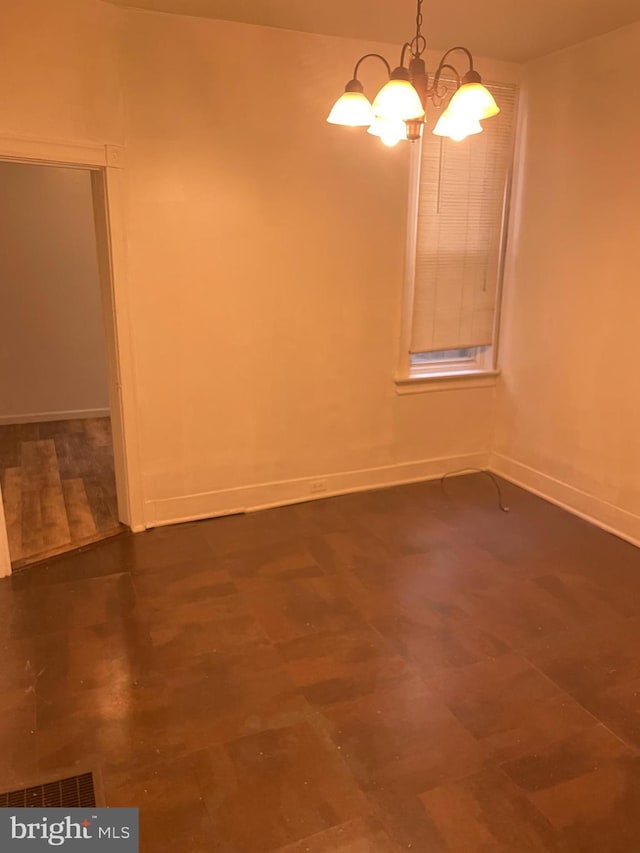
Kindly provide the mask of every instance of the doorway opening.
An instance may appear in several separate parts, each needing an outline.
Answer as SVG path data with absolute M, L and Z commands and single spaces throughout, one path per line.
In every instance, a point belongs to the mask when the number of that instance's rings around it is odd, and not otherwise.
M 0 473 L 0 482 L 11 568 L 15 570 L 124 531 L 129 509 L 123 504 L 124 447 L 120 416 L 119 382 L 111 278 L 106 190 L 103 170 L 77 165 L 4 159 L 0 156 Z

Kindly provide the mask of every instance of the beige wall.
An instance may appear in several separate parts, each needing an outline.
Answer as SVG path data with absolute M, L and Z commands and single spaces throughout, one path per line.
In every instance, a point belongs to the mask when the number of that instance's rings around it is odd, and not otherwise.
M 640 23 L 529 64 L 527 70 L 528 112 L 521 191 L 503 335 L 502 366 L 495 463 L 499 470 L 640 541 L 640 381 L 637 364 L 640 250 L 638 145 L 640 138 L 640 114 L 630 99 L 630 82 L 635 78 L 640 47 Z
M 408 147 L 388 150 L 364 134 L 327 125 L 323 119 L 351 73 L 355 58 L 369 50 L 390 51 L 387 46 L 224 22 L 130 12 L 126 29 L 127 155 L 130 183 L 130 265 L 135 286 L 145 492 L 163 518 L 271 499 L 271 493 L 197 497 L 200 493 L 414 463 L 416 467 L 364 474 L 364 484 L 424 474 L 424 460 L 453 457 L 442 465 L 455 468 L 462 456 L 487 452 L 493 423 L 493 388 L 397 397 L 394 385 L 402 285 L 408 174 Z M 293 485 L 290 494 L 309 495 L 308 483 Z M 380 72 L 373 64 L 368 83 L 380 85 Z M 193 495 L 182 508 L 173 499 Z
M 328 491 L 424 477 L 456 466 L 486 462 L 493 428 L 494 389 L 485 387 L 397 397 L 394 384 L 401 305 L 407 195 L 407 148 L 385 149 L 368 136 L 325 125 L 324 118 L 360 54 L 380 48 L 393 59 L 399 48 L 245 25 L 116 9 L 92 0 L 66 0 L 52 9 L 49 0 L 4 0 L 0 14 L 0 50 L 10 70 L 0 80 L 0 133 L 78 141 L 126 143 L 127 241 L 142 468 L 147 524 L 310 496 L 310 480 L 324 479 Z M 491 78 L 512 79 L 514 67 L 479 63 Z M 366 81 L 372 88 L 382 83 L 378 69 L 371 66 Z
M 33 419 L 78 416 L 108 409 L 107 381 L 90 178 L 88 171 L 0 162 L 0 316 L 2 320 L 0 338 L 0 423 L 27 421 Z
M 3 67 L 0 76 L 0 134 L 4 136 L 30 137 L 40 139 L 80 142 L 88 141 L 117 143 L 122 141 L 122 89 L 117 58 L 122 17 L 119 10 L 99 0 L 3 0 L 0 4 L 0 51 Z

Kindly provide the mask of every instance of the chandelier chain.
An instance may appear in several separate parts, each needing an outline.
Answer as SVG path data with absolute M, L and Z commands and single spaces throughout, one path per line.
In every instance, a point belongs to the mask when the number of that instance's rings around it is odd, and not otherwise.
M 414 58 L 420 58 L 426 49 L 426 40 L 422 33 L 423 15 L 422 9 L 424 0 L 417 0 L 416 27 L 416 33 L 410 44 L 410 47 Z

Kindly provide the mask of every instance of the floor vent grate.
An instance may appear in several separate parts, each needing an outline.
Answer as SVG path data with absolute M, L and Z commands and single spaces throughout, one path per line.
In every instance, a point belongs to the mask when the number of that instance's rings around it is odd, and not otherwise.
M 57 781 L 0 794 L 0 807 L 5 808 L 73 808 L 96 807 L 96 798 L 92 773 L 86 773 L 82 775 L 70 777 Z

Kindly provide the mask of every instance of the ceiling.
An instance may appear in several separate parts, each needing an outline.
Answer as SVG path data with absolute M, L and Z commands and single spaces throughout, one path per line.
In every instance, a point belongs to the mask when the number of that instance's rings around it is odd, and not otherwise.
M 425 30 L 430 48 L 441 49 L 457 44 L 465 44 L 476 54 L 490 58 L 522 62 L 617 28 L 640 19 L 639 0 L 455 0 L 426 0 L 424 10 Z M 414 30 L 415 0 L 110 0 L 118 5 L 263 25 L 316 33 L 401 44 L 410 39 Z

